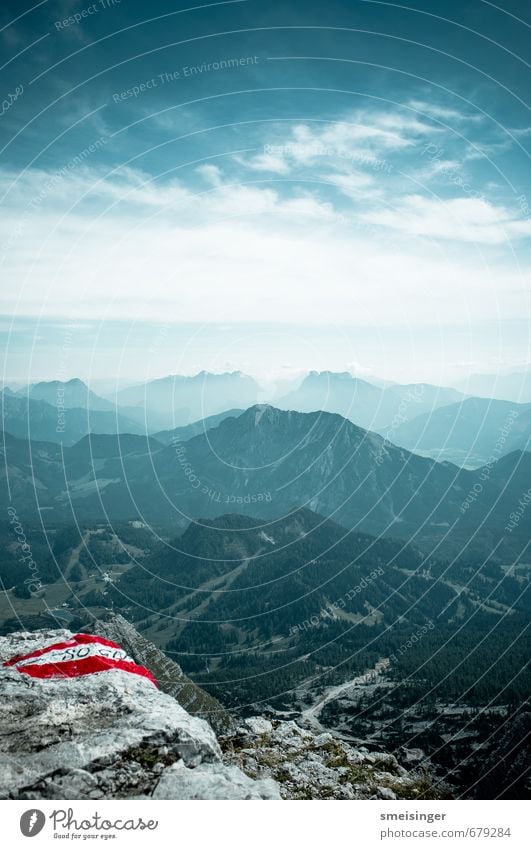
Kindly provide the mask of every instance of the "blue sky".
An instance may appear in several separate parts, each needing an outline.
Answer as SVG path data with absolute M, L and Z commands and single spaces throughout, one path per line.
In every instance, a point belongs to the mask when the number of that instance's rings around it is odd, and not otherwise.
M 232 367 L 270 377 L 312 368 L 346 369 L 398 379 L 450 380 L 469 371 L 504 369 L 529 362 L 529 288 L 531 220 L 530 145 L 531 15 L 525 2 L 424 2 L 408 7 L 382 2 L 242 2 L 206 4 L 98 0 L 94 2 L 4 3 L 0 14 L 2 113 L 0 121 L 0 259 L 3 279 L 0 329 L 7 348 L 5 378 L 56 376 L 62 337 L 75 323 L 77 340 L 69 355 L 69 369 L 85 377 L 119 373 L 126 378 Z

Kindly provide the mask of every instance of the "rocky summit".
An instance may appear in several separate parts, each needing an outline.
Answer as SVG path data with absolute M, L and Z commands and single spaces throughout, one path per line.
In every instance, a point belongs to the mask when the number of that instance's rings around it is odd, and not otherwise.
M 447 798 L 450 791 L 414 760 L 353 746 L 327 733 L 319 733 L 290 721 L 252 717 L 236 721 L 218 710 L 222 707 L 189 681 L 174 661 L 163 662 L 161 653 L 120 616 L 92 629 L 99 635 L 119 639 L 136 663 L 145 663 L 158 681 L 159 687 L 144 677 L 119 669 L 71 677 L 35 678 L 12 667 L 0 666 L 0 798 L 9 799 L 266 799 L 384 799 Z M 69 640 L 74 636 L 68 629 L 13 633 L 0 639 L 0 663 Z M 219 741 L 210 724 L 200 716 L 208 713 L 217 720 Z M 183 705 L 183 701 L 195 712 L 193 716 Z
M 169 799 L 278 799 L 280 790 L 272 780 L 252 780 L 234 765 L 225 765 L 215 734 L 206 721 L 191 715 L 170 695 L 158 689 L 147 679 L 118 669 L 74 678 L 37 679 L 5 666 L 0 668 L 1 711 L 0 716 L 0 799 L 95 799 L 147 797 Z M 69 630 L 14 633 L 0 639 L 0 660 L 4 662 L 14 656 L 28 653 L 73 637 Z

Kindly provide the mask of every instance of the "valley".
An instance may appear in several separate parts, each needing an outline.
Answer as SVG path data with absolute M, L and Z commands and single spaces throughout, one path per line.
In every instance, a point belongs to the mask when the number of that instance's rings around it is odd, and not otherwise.
M 499 758 L 496 747 L 514 745 L 515 729 L 525 722 L 528 690 L 530 543 L 526 495 L 531 477 L 531 455 L 526 449 L 527 412 L 513 403 L 514 420 L 502 446 L 498 435 L 509 409 L 499 406 L 490 431 L 482 434 L 485 466 L 465 468 L 474 448 L 462 434 L 449 443 L 443 433 L 450 420 L 458 430 L 485 413 L 484 406 L 463 398 L 421 414 L 422 398 L 436 404 L 434 388 L 415 393 L 417 417 L 377 433 L 360 427 L 337 412 L 287 410 L 264 404 L 212 413 L 206 418 L 153 432 L 90 433 L 72 443 L 26 439 L 24 433 L 35 404 L 47 405 L 57 388 L 44 386 L 31 393 L 17 435 L 4 434 L 0 496 L 9 518 L 0 524 L 0 632 L 7 634 L 19 627 L 89 630 L 94 623 L 119 614 L 214 703 L 243 721 L 252 716 L 295 723 L 302 734 L 327 735 L 370 752 L 384 749 L 415 770 L 428 766 L 442 786 L 479 798 L 502 779 L 496 770 L 475 786 L 478 758 Z M 450 451 L 462 451 L 463 467 L 394 445 L 390 435 L 417 447 L 429 427 Z M 406 388 L 379 390 L 378 403 L 403 404 Z M 314 376 L 302 387 L 308 407 L 323 381 Z M 159 420 L 172 383 L 156 387 Z M 84 387 L 74 383 L 63 395 L 77 405 Z M 93 398 L 97 415 L 113 416 L 106 403 Z M 139 421 L 142 407 L 121 407 Z M 141 394 L 129 393 L 122 401 L 141 403 Z M 352 385 L 342 377 L 340 388 L 347 398 Z M 188 385 L 190 405 L 198 385 Z M 8 408 L 17 415 L 19 397 Z M 44 423 L 53 420 L 44 406 Z M 358 382 L 356 391 L 372 393 Z

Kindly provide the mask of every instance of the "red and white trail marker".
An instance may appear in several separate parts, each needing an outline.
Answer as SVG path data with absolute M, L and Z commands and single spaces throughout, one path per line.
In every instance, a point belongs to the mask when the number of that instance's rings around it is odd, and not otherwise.
M 25 655 L 18 655 L 5 662 L 4 666 L 13 667 L 22 673 L 37 678 L 70 678 L 118 669 L 147 679 L 157 687 L 155 679 L 148 669 L 138 664 L 115 643 L 98 636 L 86 634 L 76 634 L 68 640 L 50 645 Z

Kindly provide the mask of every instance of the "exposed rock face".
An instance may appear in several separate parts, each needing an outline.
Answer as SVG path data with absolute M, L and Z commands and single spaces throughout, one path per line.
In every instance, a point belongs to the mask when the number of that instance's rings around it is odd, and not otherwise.
M 158 799 L 178 799 L 182 800 L 205 799 L 225 800 L 230 799 L 279 799 L 277 784 L 270 779 L 264 779 L 257 781 L 252 780 L 236 766 L 217 764 L 201 764 L 193 770 L 187 769 L 181 761 L 165 771 L 151 798 Z
M 279 799 L 278 789 L 272 780 L 253 780 L 233 766 L 224 766 L 215 733 L 204 720 L 190 715 L 172 696 L 158 689 L 148 680 L 118 669 L 69 679 L 61 678 L 43 680 L 29 677 L 12 668 L 0 667 L 0 797 L 13 799 L 158 798 L 221 798 L 242 799 Z M 0 638 L 0 662 L 70 638 L 71 632 L 63 630 L 17 633 Z M 142 663 L 150 662 L 147 654 Z
M 234 734 L 219 739 L 227 760 L 237 765 L 252 778 L 272 778 L 279 783 L 282 799 L 441 799 L 450 797 L 450 790 L 425 769 L 407 771 L 391 753 L 369 752 L 364 748 L 356 748 L 326 733 L 318 735 L 299 726 L 293 721 L 270 721 L 260 717 L 254 717 L 243 721 Z
M 191 714 L 207 720 L 217 733 L 226 732 L 234 725 L 231 717 L 218 701 L 199 687 L 182 671 L 181 667 L 143 636 L 126 620 L 120 615 L 114 615 L 107 621 L 98 620 L 88 629 L 93 633 L 114 641 L 123 647 L 137 663 L 148 668 L 156 678 L 158 685 L 162 691 L 172 696 Z

